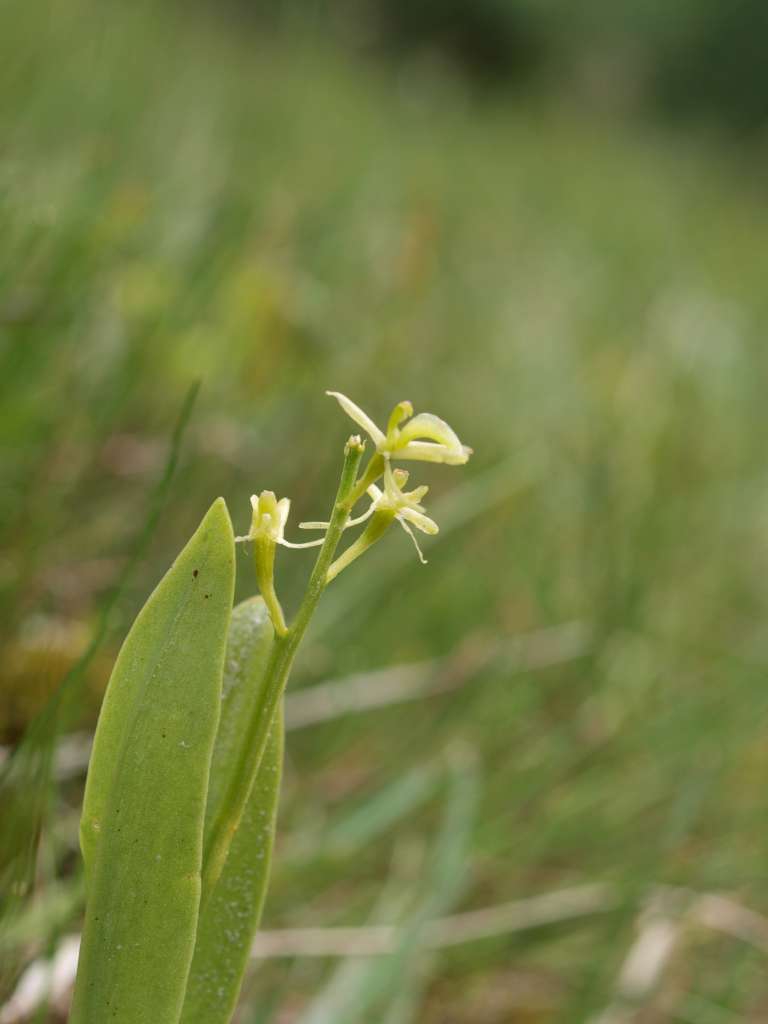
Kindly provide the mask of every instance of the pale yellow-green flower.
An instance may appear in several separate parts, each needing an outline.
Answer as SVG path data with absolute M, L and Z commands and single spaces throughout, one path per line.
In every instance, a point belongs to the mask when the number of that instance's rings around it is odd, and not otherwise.
M 455 465 L 465 464 L 473 450 L 462 444 L 454 431 L 445 421 L 430 413 L 413 414 L 413 407 L 409 401 L 401 401 L 395 406 L 389 418 L 386 432 L 382 431 L 364 411 L 347 397 L 339 392 L 327 391 L 328 395 L 335 397 L 344 410 L 372 439 L 378 453 L 388 459 L 425 461 Z
M 277 500 L 273 491 L 264 491 L 251 497 L 252 519 L 249 531 L 246 536 L 235 538 L 239 542 L 254 542 L 254 565 L 258 585 L 270 615 L 276 633 L 280 636 L 286 636 L 287 630 L 284 615 L 274 587 L 274 566 L 276 546 L 280 545 L 293 548 L 312 547 L 323 543 L 322 539 L 302 544 L 295 544 L 285 540 L 284 533 L 290 510 L 290 501 L 287 497 Z
M 284 498 L 277 500 L 274 492 L 265 490 L 259 495 L 251 495 L 252 517 L 251 526 L 247 535 L 235 538 L 237 542 L 244 542 L 262 540 L 290 548 L 305 548 L 317 546 L 322 544 L 322 539 L 304 543 L 294 543 L 286 540 L 284 536 L 285 529 L 290 511 L 290 499 Z
M 235 538 L 239 541 L 248 541 L 263 538 L 271 541 L 276 544 L 283 542 L 285 528 L 290 510 L 290 499 L 284 497 L 278 501 L 274 492 L 266 490 L 257 495 L 252 495 L 250 500 L 252 508 L 252 522 L 247 536 Z
M 407 492 L 403 490 L 409 478 L 408 472 L 401 469 L 392 469 L 387 461 L 384 473 L 384 490 L 372 483 L 366 490 L 372 501 L 367 511 L 358 517 L 347 522 L 345 529 L 371 519 L 368 527 L 346 551 L 333 564 L 329 573 L 329 580 L 358 557 L 382 535 L 393 520 L 397 521 L 412 540 L 422 564 L 426 562 L 412 527 L 431 536 L 437 534 L 440 528 L 426 513 L 420 502 L 429 490 L 425 484 Z M 328 522 L 311 522 L 299 524 L 302 529 L 328 529 Z
M 420 502 L 428 492 L 428 488 L 425 484 L 407 492 L 402 489 L 407 483 L 409 475 L 407 471 L 400 469 L 391 470 L 388 465 L 385 470 L 383 492 L 374 484 L 368 487 L 368 493 L 373 500 L 370 513 L 378 511 L 392 511 L 395 518 L 412 539 L 422 564 L 425 560 L 411 526 L 415 527 L 423 533 L 434 535 L 439 532 L 439 527 L 426 513 Z

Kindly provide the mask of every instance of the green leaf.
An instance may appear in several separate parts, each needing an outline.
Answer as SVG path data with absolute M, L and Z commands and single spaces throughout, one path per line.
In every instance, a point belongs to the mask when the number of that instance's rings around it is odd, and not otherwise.
M 199 902 L 204 820 L 209 771 L 219 717 L 223 663 L 234 588 L 234 539 L 224 500 L 218 499 L 138 616 L 123 645 L 113 671 L 100 716 L 90 764 L 81 825 L 81 841 L 87 876 L 87 905 L 71 1024 L 177 1024 L 195 941 Z
M 220 874 L 201 912 L 195 951 L 181 1020 L 182 1024 L 227 1024 L 236 1005 L 252 942 L 257 928 L 267 886 L 279 794 L 284 736 L 282 702 L 278 707 L 252 789 Z M 248 722 L 258 703 L 259 688 L 265 683 L 264 673 L 273 641 L 273 629 L 262 598 L 257 597 L 241 603 L 233 612 L 225 665 L 221 719 L 212 764 L 206 820 L 206 835 L 216 818 L 241 758 L 237 756 L 248 735 Z

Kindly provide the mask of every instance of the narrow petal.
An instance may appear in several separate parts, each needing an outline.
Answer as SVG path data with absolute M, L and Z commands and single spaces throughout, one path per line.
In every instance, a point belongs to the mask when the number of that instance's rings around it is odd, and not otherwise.
M 411 402 L 407 401 L 401 401 L 394 408 L 389 418 L 387 428 L 387 434 L 391 435 L 394 430 L 406 419 L 413 416 L 413 407 Z
M 327 391 L 326 394 L 336 398 L 342 408 L 361 428 L 365 430 L 377 446 L 384 443 L 386 439 L 384 434 L 368 416 L 362 409 L 341 393 L 333 391 Z
M 277 536 L 279 540 L 283 540 L 284 531 L 290 511 L 290 499 L 286 497 L 277 502 Z
M 430 518 L 421 512 L 414 509 L 405 507 L 398 511 L 397 518 L 407 521 L 415 526 L 421 531 L 430 535 L 436 535 L 439 531 L 439 526 Z
M 419 559 L 422 564 L 427 564 L 427 560 L 424 556 L 419 544 L 416 536 L 406 522 L 404 522 L 401 516 L 397 516 L 398 521 L 402 527 L 411 539 L 417 552 Z
M 420 503 L 429 491 L 428 485 L 421 485 L 405 495 L 410 505 L 413 506 L 420 507 Z

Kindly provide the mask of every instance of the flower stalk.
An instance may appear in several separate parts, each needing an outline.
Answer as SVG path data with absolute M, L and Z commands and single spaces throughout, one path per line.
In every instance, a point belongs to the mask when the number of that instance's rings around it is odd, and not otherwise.
M 282 607 L 276 593 L 274 581 L 275 543 L 267 538 L 259 537 L 254 541 L 254 564 L 257 583 L 270 615 L 277 636 L 285 636 L 288 632 Z
M 388 509 L 375 512 L 361 535 L 337 558 L 330 564 L 326 577 L 326 583 L 330 583 L 342 571 L 382 537 L 390 527 L 395 518 L 394 511 Z

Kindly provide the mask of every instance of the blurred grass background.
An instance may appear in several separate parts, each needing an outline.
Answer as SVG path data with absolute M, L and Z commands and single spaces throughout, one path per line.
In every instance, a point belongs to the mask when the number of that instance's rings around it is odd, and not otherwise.
M 323 390 L 343 390 L 381 422 L 399 398 L 446 417 L 477 454 L 464 471 L 424 467 L 432 512 L 443 527 L 420 567 L 406 538 L 393 535 L 331 588 L 293 677 L 292 689 L 388 669 L 361 682 L 386 705 L 295 728 L 289 737 L 276 869 L 263 925 L 269 930 L 405 922 L 396 955 L 366 959 L 300 956 L 258 963 L 245 988 L 240 1024 L 624 1022 L 766 1020 L 765 927 L 707 927 L 689 913 L 699 894 L 723 893 L 735 905 L 768 912 L 765 780 L 768 765 L 765 406 L 768 231 L 761 128 L 768 86 L 747 42 L 760 36 L 758 5 L 681 5 L 675 18 L 653 3 L 637 21 L 592 1 L 570 22 L 559 5 L 428 5 L 299 3 L 262 7 L 6 0 L 0 9 L 0 396 L 1 734 L 8 753 L 83 651 L 145 523 L 179 410 L 192 382 L 202 382 L 164 511 L 148 550 L 121 591 L 66 728 L 91 729 L 112 660 L 129 623 L 214 496 L 225 494 L 240 533 L 247 529 L 249 493 L 267 487 L 292 498 L 294 522 L 326 514 L 348 425 Z M 49 794 L 31 893 L 0 947 L 16 970 L 77 930 L 80 911 L 76 827 L 83 777 L 73 770 Z M 612 887 L 603 911 L 425 953 L 416 941 L 421 921 L 590 883 Z M 628 957 L 666 949 L 652 926 L 664 921 L 675 937 L 656 976 L 632 988 Z M 281 589 L 290 608 L 300 595 L 312 552 L 281 556 Z M 414 672 L 447 692 L 406 702 L 393 699 Z M 239 594 L 253 589 L 246 553 L 241 554 Z M 4 848 L 14 849 L 14 816 L 3 813 Z

